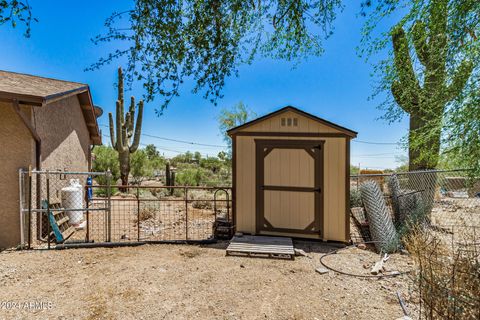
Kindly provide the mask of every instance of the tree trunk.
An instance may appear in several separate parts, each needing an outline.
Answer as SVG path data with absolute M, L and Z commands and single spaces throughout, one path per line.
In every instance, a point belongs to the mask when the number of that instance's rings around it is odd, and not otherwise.
M 127 186 L 129 181 L 130 163 L 130 153 L 128 149 L 125 151 L 119 152 L 120 172 L 121 179 L 122 183 L 123 186 Z M 128 192 L 127 188 L 120 188 L 118 189 L 122 192 Z
M 427 117 L 419 113 L 410 113 L 409 147 L 409 171 L 430 170 L 435 169 L 438 163 L 438 156 L 440 148 L 441 136 L 441 131 L 440 127 L 435 133 L 430 132 L 428 136 L 421 138 L 422 144 L 418 144 L 418 135 L 423 135 L 422 130 L 432 130 L 431 128 L 425 129 L 427 125 L 426 121 L 440 121 L 440 116 L 441 118 L 443 113 L 435 114 L 436 119 L 427 119 Z M 409 175 L 409 185 L 411 189 L 421 192 L 423 211 L 426 219 L 430 220 L 430 215 L 433 205 L 435 196 L 437 180 L 437 175 L 435 172 L 421 173 Z M 431 154 L 427 158 L 421 156 L 422 150 Z M 417 145 L 412 145 L 412 140 L 417 141 Z
M 428 122 L 440 121 L 443 114 L 435 115 L 436 119 L 425 119 L 428 118 L 420 113 L 413 112 L 410 114 L 409 135 L 409 171 L 428 170 L 435 169 L 438 163 L 438 155 L 440 150 L 441 134 L 440 126 L 433 134 L 431 128 L 428 128 Z M 422 144 L 418 144 L 419 138 L 420 135 L 423 142 Z M 429 153 L 429 156 L 422 156 L 422 151 L 425 153 Z M 416 145 L 413 145 L 413 141 L 417 141 Z M 424 130 L 429 131 L 429 132 L 422 131 Z

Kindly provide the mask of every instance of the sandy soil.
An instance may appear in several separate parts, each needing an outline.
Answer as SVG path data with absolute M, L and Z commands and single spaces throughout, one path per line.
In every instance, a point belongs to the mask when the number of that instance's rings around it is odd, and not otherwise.
M 351 319 L 395 319 L 403 315 L 395 294 L 398 289 L 411 309 L 415 306 L 409 297 L 410 280 L 407 276 L 379 279 L 362 279 L 345 276 L 332 272 L 322 275 L 315 272 L 320 256 L 333 249 L 324 245 L 298 242 L 296 246 L 307 250 L 309 257 L 298 257 L 293 261 L 289 261 L 225 256 L 225 243 L 207 246 L 167 245 L 153 245 L 107 249 L 73 249 L 61 251 L 5 251 L 0 254 L 0 282 L 2 282 L 0 319 L 134 319 Z M 378 259 L 378 255 L 365 250 L 351 249 L 327 257 L 329 264 L 345 271 L 368 274 L 368 267 Z M 412 266 L 408 256 L 393 255 L 387 264 L 389 272 L 396 269 L 402 271 Z M 37 302 L 37 307 L 26 307 L 25 302 Z M 39 302 L 44 302 L 43 307 L 39 307 Z

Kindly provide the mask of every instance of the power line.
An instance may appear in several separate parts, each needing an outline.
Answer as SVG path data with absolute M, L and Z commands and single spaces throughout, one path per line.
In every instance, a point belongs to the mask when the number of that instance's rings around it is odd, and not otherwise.
M 193 145 L 218 148 L 222 148 L 224 149 L 229 147 L 225 145 L 208 144 L 204 143 L 196 142 L 183 140 L 172 138 L 163 137 L 145 133 L 143 133 L 140 135 L 147 137 L 168 141 L 186 144 Z M 376 142 L 372 141 L 356 140 L 352 140 L 353 142 L 366 144 L 379 145 L 400 145 L 400 143 L 396 142 Z M 109 126 L 104 124 L 100 124 L 100 126 L 109 128 Z
M 186 152 L 184 152 L 167 148 L 163 147 L 162 147 L 155 145 L 156 148 L 161 150 L 173 152 L 178 154 L 182 154 Z M 102 134 L 103 137 L 110 139 L 110 136 L 108 135 Z M 145 147 L 148 145 L 144 143 L 139 143 L 141 146 Z
M 374 142 L 370 141 L 356 140 L 352 140 L 352 142 L 367 144 L 380 145 L 400 145 L 400 143 L 384 142 Z
M 140 135 L 147 137 L 159 139 L 169 141 L 186 144 L 193 145 L 201 146 L 219 148 L 224 148 L 222 149 L 228 148 L 228 146 L 222 145 L 207 144 L 203 143 L 189 141 L 176 139 L 172 138 L 162 137 L 145 133 L 143 133 Z M 100 125 L 103 127 L 108 127 L 110 126 L 104 125 Z
M 385 153 L 369 154 L 360 154 L 358 155 L 352 154 L 352 156 L 362 157 L 365 156 L 376 156 L 393 155 L 402 155 L 402 153 L 396 153 L 388 152 L 390 153 Z

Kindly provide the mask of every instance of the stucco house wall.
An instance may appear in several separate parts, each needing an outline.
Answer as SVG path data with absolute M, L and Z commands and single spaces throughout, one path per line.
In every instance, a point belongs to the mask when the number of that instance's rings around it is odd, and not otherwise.
M 88 167 L 91 142 L 89 132 L 82 115 L 81 107 L 79 102 L 77 96 L 72 96 L 49 104 L 43 107 L 38 108 L 34 108 L 34 125 L 38 134 L 42 141 L 42 169 L 76 171 L 89 171 Z
M 0 208 L 0 247 L 9 247 L 18 244 L 20 240 L 19 195 L 19 181 L 18 168 L 25 168 L 34 163 L 34 141 L 29 132 L 18 115 L 13 110 L 10 103 L 6 103 L 0 102 L 1 117 L 0 118 L 0 175 L 1 179 L 0 186 L 1 203 Z M 31 108 L 26 106 L 20 106 L 23 113 L 31 118 Z
M 41 139 L 41 170 L 88 171 L 91 141 L 89 132 L 84 120 L 78 97 L 74 95 L 51 103 L 41 107 L 21 106 L 21 110 L 29 119 Z M 1 103 L 2 118 L 0 118 L 1 158 L 0 174 L 3 180 L 0 184 L 0 191 L 2 196 L 0 210 L 0 248 L 5 248 L 17 245 L 20 241 L 20 228 L 19 205 L 20 199 L 18 170 L 22 168 L 35 167 L 35 145 L 34 140 L 22 121 L 14 111 L 10 103 Z

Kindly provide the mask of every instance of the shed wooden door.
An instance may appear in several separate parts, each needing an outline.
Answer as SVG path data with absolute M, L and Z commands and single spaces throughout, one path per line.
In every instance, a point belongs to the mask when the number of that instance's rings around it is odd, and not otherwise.
M 323 148 L 324 141 L 312 140 L 272 140 L 256 139 L 256 233 L 265 232 L 304 234 L 315 234 L 322 235 L 323 225 Z

